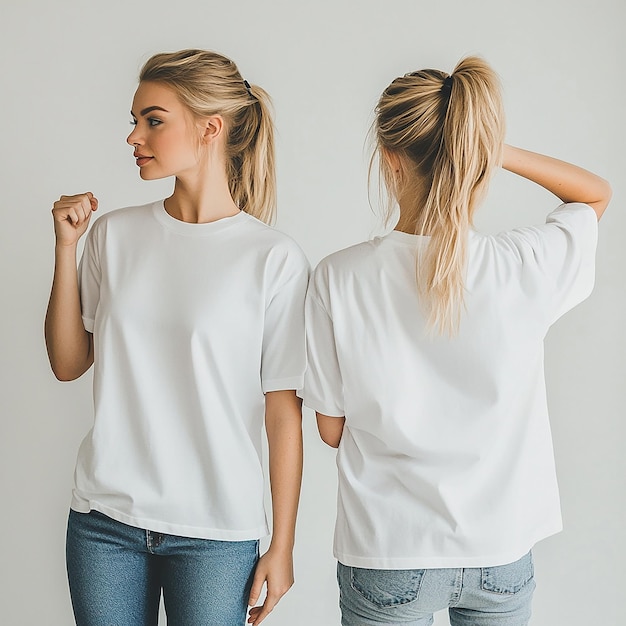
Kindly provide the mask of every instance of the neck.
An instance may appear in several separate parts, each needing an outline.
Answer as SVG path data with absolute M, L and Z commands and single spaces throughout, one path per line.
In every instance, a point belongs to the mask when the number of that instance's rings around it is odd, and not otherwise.
M 427 194 L 419 194 L 417 197 L 412 195 L 410 198 L 405 196 L 401 197 L 398 202 L 400 213 L 399 219 L 394 229 L 403 232 L 411 234 L 420 234 L 429 235 L 426 231 L 422 233 L 424 226 L 424 219 L 423 208 L 426 202 Z
M 397 199 L 400 212 L 400 216 L 397 224 L 394 229 L 411 234 L 429 234 L 426 232 L 422 232 L 424 225 L 424 215 L 423 208 L 426 204 L 427 199 L 429 195 L 432 183 L 431 179 L 420 174 L 417 169 L 417 166 L 409 162 L 403 162 L 403 167 L 404 175 L 401 181 Z
M 231 196 L 225 171 L 225 167 L 206 167 L 199 167 L 196 171 L 177 176 L 173 194 L 165 200 L 165 208 L 171 216 L 182 221 L 192 223 L 207 223 L 238 214 L 239 210 Z

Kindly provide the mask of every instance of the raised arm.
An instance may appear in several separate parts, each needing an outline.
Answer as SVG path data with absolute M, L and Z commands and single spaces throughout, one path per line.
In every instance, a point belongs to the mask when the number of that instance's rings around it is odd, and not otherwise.
M 97 209 L 97 200 L 90 192 L 72 196 L 63 196 L 55 203 L 52 211 L 56 236 L 54 277 L 45 322 L 45 338 L 50 363 L 55 376 L 60 380 L 67 381 L 76 379 L 89 369 L 93 362 L 93 337 L 84 327 L 81 314 L 76 257 L 77 244 L 81 236 L 86 232 L 92 212 Z
M 267 586 L 267 594 L 263 605 L 251 609 L 248 623 L 259 625 L 293 584 L 293 553 L 296 519 L 301 483 L 303 458 L 301 402 L 293 390 L 268 392 L 265 397 L 266 407 L 266 415 L 265 422 L 268 440 L 270 481 L 273 517 L 272 539 L 268 550 L 257 563 L 248 605 L 254 605 L 258 601 L 264 582 Z
M 534 182 L 551 192 L 564 202 L 578 202 L 592 206 L 599 220 L 610 201 L 612 193 L 610 185 L 606 180 L 582 168 L 557 159 L 511 146 L 505 145 L 502 165 L 504 169 Z

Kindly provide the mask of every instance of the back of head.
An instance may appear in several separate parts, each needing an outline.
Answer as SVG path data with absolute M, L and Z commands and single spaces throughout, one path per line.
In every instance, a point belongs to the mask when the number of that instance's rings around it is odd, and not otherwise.
M 225 119 L 228 136 L 226 142 L 227 173 L 231 195 L 240 209 L 268 223 L 274 219 L 276 199 L 274 133 L 269 95 L 260 87 L 248 84 L 242 77 L 235 63 L 226 57 L 211 51 L 189 49 L 176 52 L 156 54 L 147 61 L 140 72 L 139 81 L 152 81 L 162 83 L 173 89 L 183 103 L 198 117 L 220 115 Z
M 428 69 L 410 73 L 394 80 L 383 93 L 377 105 L 374 127 L 382 177 L 390 194 L 399 202 L 402 197 L 402 211 L 407 213 L 415 233 L 430 235 L 430 241 L 425 253 L 418 259 L 417 282 L 425 304 L 431 329 L 452 335 L 457 331 L 463 308 L 467 237 L 473 214 L 487 188 L 492 173 L 501 161 L 504 136 L 504 117 L 499 81 L 491 67 L 481 58 L 472 56 L 461 60 L 450 75 L 438 70 Z M 399 171 L 392 170 L 388 155 L 395 155 L 401 166 Z

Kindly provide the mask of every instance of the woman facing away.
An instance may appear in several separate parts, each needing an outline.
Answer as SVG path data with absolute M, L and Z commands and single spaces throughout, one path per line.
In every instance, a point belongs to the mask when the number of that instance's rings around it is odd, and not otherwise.
M 504 145 L 504 118 L 497 75 L 482 59 L 471 56 L 461 61 L 450 76 L 439 70 L 423 70 L 395 79 L 379 99 L 374 126 L 383 179 L 401 214 L 392 233 L 332 254 L 321 262 L 311 278 L 306 305 L 309 366 L 303 393 L 305 403 L 316 411 L 321 439 L 338 450 L 339 492 L 335 541 L 343 625 L 408 624 L 419 626 L 432 624 L 434 612 L 448 607 L 452 626 L 521 626 L 528 623 L 534 586 L 531 546 L 562 528 L 544 382 L 542 342 L 552 322 L 589 295 L 593 285 L 597 222 L 610 200 L 610 186 L 598 176 L 562 161 Z M 545 224 L 487 236 L 472 230 L 472 217 L 498 165 L 553 192 L 563 203 L 548 215 Z
M 289 238 L 266 225 L 274 215 L 275 197 L 273 128 L 266 91 L 243 80 L 234 62 L 216 53 L 196 49 L 154 55 L 143 67 L 131 111 L 134 127 L 128 138 L 143 180 L 175 176 L 174 193 L 163 201 L 109 212 L 96 221 L 89 233 L 78 271 L 75 248 L 99 202 L 91 193 L 60 197 L 53 210 L 56 239 L 56 262 L 45 332 L 51 367 L 60 380 L 75 380 L 94 364 L 95 422 L 79 450 L 67 535 L 67 568 L 76 623 L 80 626 L 156 626 L 161 592 L 170 625 L 239 625 L 245 622 L 247 604 L 255 605 L 266 582 L 267 594 L 263 605 L 250 609 L 249 623 L 260 624 L 293 582 L 292 552 L 302 464 L 301 407 L 294 390 L 301 387 L 305 368 L 304 303 L 309 267 L 301 249 Z M 274 529 L 268 551 L 258 560 L 258 539 L 268 532 L 263 504 L 262 425 L 267 431 Z

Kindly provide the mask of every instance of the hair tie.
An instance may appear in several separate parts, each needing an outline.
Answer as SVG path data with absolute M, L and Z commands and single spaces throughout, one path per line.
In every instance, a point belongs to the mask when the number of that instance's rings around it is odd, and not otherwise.
M 243 82 L 246 89 L 249 95 L 250 96 L 254 97 L 251 90 L 251 87 L 247 80 L 244 79 Z
M 453 76 L 451 75 L 447 77 L 444 79 L 441 89 L 441 93 L 448 97 L 449 98 L 451 94 L 452 87 L 453 81 Z

